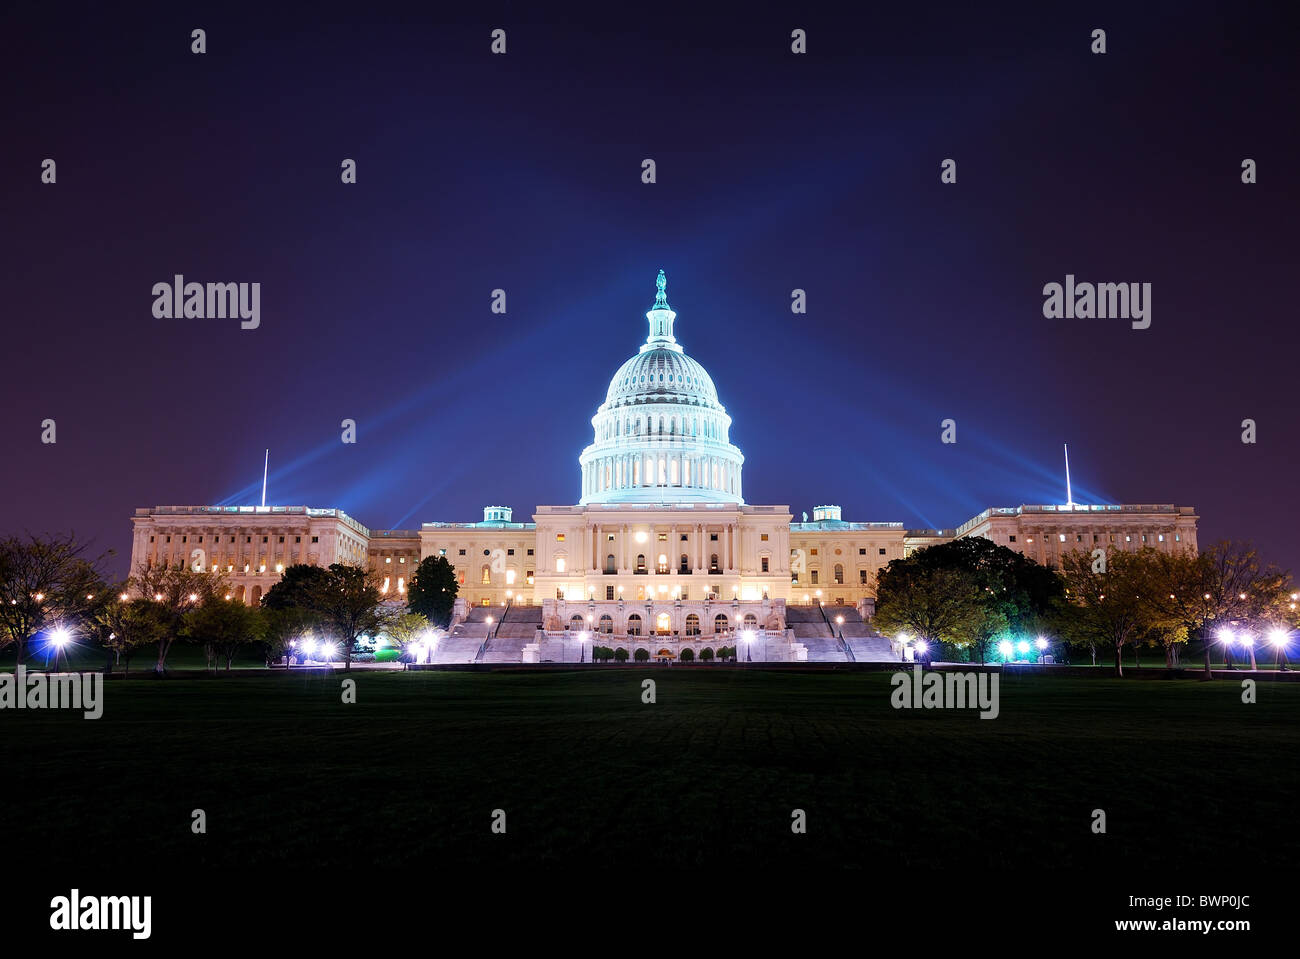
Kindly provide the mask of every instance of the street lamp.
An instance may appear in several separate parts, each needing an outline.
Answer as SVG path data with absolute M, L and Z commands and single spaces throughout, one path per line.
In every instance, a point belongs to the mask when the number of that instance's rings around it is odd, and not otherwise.
M 1007 640 L 1003 640 L 998 645 L 998 649 L 1004 660 L 1004 663 L 1009 662 L 1013 652 L 1013 644 Z
M 1288 667 L 1285 653 L 1285 649 L 1288 636 L 1285 630 L 1276 628 L 1269 632 L 1269 639 L 1276 649 L 1277 657 L 1277 662 L 1281 671 L 1286 671 Z
M 1231 645 L 1235 638 L 1231 629 L 1223 628 L 1218 631 L 1217 637 L 1224 647 L 1225 663 L 1225 667 L 1228 669 L 1233 669 L 1230 657 L 1230 651 Z
M 743 630 L 741 634 L 742 639 L 746 646 L 746 662 L 752 662 L 752 644 L 755 638 L 755 632 L 752 630 Z
M 71 634 L 66 628 L 58 627 L 51 632 L 49 637 L 51 645 L 55 648 L 55 667 L 57 672 L 59 655 L 64 652 L 64 648 L 71 640 Z
M 1047 641 L 1044 637 L 1040 636 L 1035 640 L 1035 645 L 1039 652 L 1039 660 L 1040 664 L 1045 663 L 1045 653 L 1049 645 Z

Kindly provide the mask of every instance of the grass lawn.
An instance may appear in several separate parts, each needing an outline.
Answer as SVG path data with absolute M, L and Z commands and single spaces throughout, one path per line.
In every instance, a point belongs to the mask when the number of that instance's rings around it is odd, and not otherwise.
M 1236 869 L 1294 863 L 1298 846 L 1288 825 L 1295 797 L 1300 685 L 1260 683 L 1258 704 L 1243 705 L 1235 682 L 1146 682 L 1030 676 L 1003 679 L 1000 718 L 981 721 L 973 711 L 891 709 L 889 673 L 810 673 L 646 668 L 549 672 L 355 674 L 358 704 L 340 703 L 340 676 L 283 675 L 201 681 L 114 680 L 107 685 L 104 718 L 90 722 L 68 712 L 4 710 L 4 770 L 21 788 L 0 791 L 13 855 L 39 855 L 44 863 L 130 862 L 142 868 L 414 866 L 442 871 L 464 865 L 717 867 L 830 867 L 865 870 L 1004 868 Z M 1107 811 L 1108 834 L 1095 837 L 1088 829 L 1093 808 Z M 642 705 L 640 682 L 656 679 L 658 703 Z M 208 834 L 192 836 L 190 813 L 206 810 Z M 490 833 L 491 811 L 506 810 L 507 835 Z M 806 810 L 808 834 L 791 833 L 791 810 Z

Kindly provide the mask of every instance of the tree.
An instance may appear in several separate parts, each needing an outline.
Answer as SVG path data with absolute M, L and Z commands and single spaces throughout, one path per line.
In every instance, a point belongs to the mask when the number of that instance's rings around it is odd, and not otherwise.
M 259 641 L 265 633 L 266 627 L 265 617 L 261 609 L 246 605 L 242 601 L 219 598 L 191 609 L 185 614 L 180 632 L 185 638 L 204 644 L 210 669 L 218 659 L 225 659 L 226 671 L 230 670 L 233 659 L 240 647 Z
M 638 648 L 635 652 L 634 657 L 635 661 L 640 662 L 644 662 L 648 661 L 649 657 L 648 651 L 642 648 Z
M 392 615 L 383 607 L 382 580 L 377 572 L 361 567 L 336 563 L 328 567 L 329 576 L 314 583 L 310 590 L 310 607 L 318 614 L 323 629 L 341 642 L 345 659 L 345 669 L 350 670 L 353 648 L 359 636 L 367 634 L 373 635 L 387 628 Z
M 98 570 L 109 553 L 90 560 L 84 555 L 87 547 L 70 534 L 42 538 L 30 534 L 0 538 L 0 648 L 16 645 L 16 663 L 23 664 L 30 640 L 43 630 L 61 625 L 71 627 L 88 622 L 96 596 L 103 594 L 103 577 Z
M 620 663 L 625 663 L 628 658 L 628 653 L 626 649 L 620 647 L 614 651 L 614 659 Z
M 287 567 L 283 572 L 280 579 L 267 590 L 261 601 L 262 608 L 273 610 L 286 610 L 290 609 L 309 610 L 316 589 L 329 579 L 329 571 L 322 567 L 309 564 L 294 564 Z
M 701 652 L 701 660 L 706 662 L 711 661 L 714 657 L 714 651 L 709 647 L 705 647 Z
M 1142 577 L 1140 571 L 1142 560 L 1134 553 L 1117 551 L 1111 555 L 1104 571 L 1094 571 L 1094 558 L 1088 553 L 1076 550 L 1061 556 L 1061 570 L 1065 583 L 1068 608 L 1061 620 L 1061 629 L 1067 640 L 1088 645 L 1093 651 L 1094 665 L 1096 644 L 1110 645 L 1115 650 L 1115 676 L 1122 676 L 1122 651 L 1124 646 L 1133 642 L 1147 625 L 1141 600 Z
M 458 590 L 458 585 L 454 567 L 442 556 L 429 556 L 420 561 L 407 586 L 407 606 L 410 611 L 424 616 L 434 625 L 444 629 L 449 625 Z
M 129 600 L 128 583 L 120 583 L 106 590 L 98 597 L 85 628 L 87 633 L 106 654 L 105 674 L 110 674 L 118 663 L 122 664 L 125 672 L 129 671 L 129 664 L 134 651 L 138 648 L 160 642 L 165 634 L 169 618 L 160 604 L 148 599 Z
M 423 615 L 416 613 L 402 613 L 394 616 L 387 624 L 386 633 L 396 646 L 404 651 L 410 645 L 422 640 L 427 633 L 431 631 L 429 620 Z
M 694 662 L 694 652 L 690 647 L 682 648 L 681 655 L 681 662 Z
M 980 537 L 966 537 L 916 551 L 907 558 L 892 561 L 878 573 L 876 625 L 886 631 L 909 632 L 932 642 L 946 642 L 974 649 L 981 663 L 985 660 L 989 641 L 1002 632 L 1036 635 L 1064 589 L 1057 573 L 1010 549 Z
M 155 612 L 164 627 L 158 642 L 158 656 L 154 671 L 159 674 L 165 673 L 167 656 L 173 644 L 180 636 L 185 614 L 192 610 L 213 600 L 224 597 L 227 586 L 226 575 L 214 568 L 209 572 L 203 572 L 181 563 L 174 565 L 152 565 L 145 563 L 139 565 L 130 580 L 130 592 L 160 605 Z
M 981 635 L 980 624 L 985 618 L 985 609 L 974 578 L 968 571 L 951 568 L 925 568 L 918 565 L 905 565 L 896 560 L 880 571 L 877 587 L 877 603 L 874 623 L 877 628 L 891 634 L 908 633 L 932 643 L 945 642 L 962 645 L 975 641 Z

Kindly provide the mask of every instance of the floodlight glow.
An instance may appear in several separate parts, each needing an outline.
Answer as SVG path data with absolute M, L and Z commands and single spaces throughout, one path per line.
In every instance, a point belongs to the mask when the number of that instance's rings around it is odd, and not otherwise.
M 638 544 L 643 544 L 647 541 L 648 537 L 646 531 L 638 531 L 635 535 L 635 539 Z
M 845 618 L 841 615 L 836 617 L 836 623 L 839 624 L 843 624 Z
M 753 642 L 757 636 L 753 630 L 744 630 L 742 633 L 742 639 L 747 643 Z
M 1226 644 L 1229 644 L 1233 642 L 1235 638 L 1233 632 L 1229 629 L 1225 628 L 1218 631 L 1217 637 L 1220 641 Z
M 1046 649 L 1049 645 L 1046 639 L 1040 636 L 1036 639 L 1035 644 L 1037 648 L 1041 651 Z
M 198 600 L 197 594 L 191 593 L 188 598 L 191 603 Z
M 129 596 L 126 592 L 122 592 L 124 593 L 119 594 L 119 600 L 124 602 L 128 600 Z
M 1011 642 L 1003 639 L 998 645 L 999 651 L 1004 658 L 1005 659 L 1010 657 L 1013 651 L 1013 646 Z
M 1285 646 L 1287 639 L 1287 631 L 1277 628 L 1270 631 L 1269 636 L 1269 641 L 1274 645 L 1280 647 Z
M 1030 649 L 1030 645 L 1026 640 L 1022 640 L 1017 643 L 1016 650 L 1022 655 L 1027 654 Z
M 1245 634 L 1241 638 L 1242 644 L 1249 648 L 1253 646 L 1255 641 L 1253 635 Z
M 320 649 L 320 654 L 322 659 L 327 660 L 333 656 L 336 650 L 334 643 L 322 643 Z
M 311 638 L 305 638 L 303 641 L 303 648 L 305 653 L 310 656 L 315 654 L 317 647 L 317 643 L 315 639 Z
M 589 637 L 589 633 L 586 631 L 581 631 L 578 635 L 578 639 L 582 642 L 587 641 Z
M 68 629 L 60 627 L 51 632 L 50 637 L 51 643 L 58 648 L 64 647 L 72 639 Z
M 914 647 L 917 652 L 924 653 L 928 651 L 928 644 L 923 640 L 918 640 Z
M 493 617 L 491 616 L 487 616 L 485 621 L 489 625 L 491 625 L 494 621 Z

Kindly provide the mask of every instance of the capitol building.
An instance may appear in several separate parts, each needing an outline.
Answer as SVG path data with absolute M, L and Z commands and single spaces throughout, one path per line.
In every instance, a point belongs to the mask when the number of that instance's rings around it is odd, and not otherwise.
M 436 662 L 588 662 L 596 644 L 664 660 L 697 659 L 734 646 L 739 659 L 757 661 L 898 661 L 904 648 L 871 628 L 877 570 L 925 546 L 965 536 L 982 536 L 1046 564 L 1075 549 L 1196 549 L 1196 514 L 1193 508 L 1168 505 L 1030 505 L 988 509 L 951 530 L 907 530 L 901 522 L 846 522 L 838 505 L 821 505 L 797 522 L 788 505 L 748 505 L 743 498 L 744 455 L 731 439 L 732 422 L 705 367 L 680 346 L 661 270 L 644 344 L 615 373 L 592 419 L 593 441 L 580 453 L 580 497 L 574 505 L 538 506 L 527 521 L 516 521 L 511 506 L 486 506 L 481 522 L 426 522 L 417 530 L 371 530 L 340 510 L 297 506 L 163 506 L 135 510 L 131 568 L 164 562 L 226 571 L 236 597 L 256 604 L 289 564 L 367 564 L 381 573 L 386 594 L 401 602 L 410 574 L 423 557 L 444 555 L 455 568 L 460 591 L 450 628 L 432 654 Z

